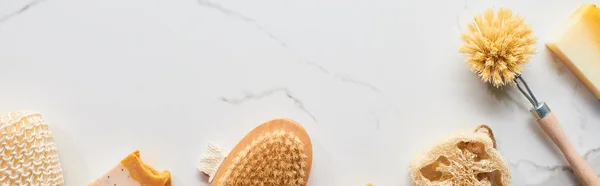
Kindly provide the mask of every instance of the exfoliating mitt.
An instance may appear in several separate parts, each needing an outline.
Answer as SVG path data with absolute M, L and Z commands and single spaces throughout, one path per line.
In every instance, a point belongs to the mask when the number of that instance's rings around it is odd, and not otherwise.
M 201 159 L 199 169 L 208 175 L 213 186 L 252 186 L 256 185 L 269 186 L 303 186 L 307 183 L 310 172 L 312 161 L 312 147 L 310 139 L 304 128 L 299 124 L 292 120 L 288 119 L 275 119 L 262 124 L 251 131 L 242 139 L 228 155 L 220 148 L 210 145 L 208 151 Z
M 496 143 L 491 129 L 488 126 L 482 125 L 476 128 L 474 132 L 458 132 L 449 136 L 434 146 L 428 151 L 415 157 L 410 164 L 410 174 L 415 185 L 422 186 L 445 185 L 475 185 L 479 186 L 490 185 L 506 186 L 511 185 L 510 180 L 510 172 L 508 166 L 505 162 L 500 154 L 496 149 Z
M 158 171 L 149 165 L 145 164 L 141 159 L 140 152 L 137 150 L 125 157 L 120 163 L 115 166 L 109 171 L 88 185 L 89 186 L 171 186 L 171 176 L 169 171 L 165 170 L 161 172 Z
M 0 114 L 0 185 L 30 185 L 34 186 L 43 185 L 61 186 L 64 185 L 63 175 L 52 133 L 47 125 L 42 118 L 40 113 L 28 111 L 13 112 Z

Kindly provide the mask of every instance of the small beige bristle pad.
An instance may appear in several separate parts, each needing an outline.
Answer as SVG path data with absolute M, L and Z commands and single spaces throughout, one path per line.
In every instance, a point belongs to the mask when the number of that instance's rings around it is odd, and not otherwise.
M 301 173 L 303 177 L 302 181 L 304 186 L 309 177 L 312 164 L 312 145 L 309 136 L 302 126 L 294 121 L 289 119 L 275 119 L 260 125 L 247 134 L 236 146 L 225 159 L 216 174 L 214 180 L 211 185 L 216 185 L 220 186 L 225 184 L 226 177 L 233 164 L 240 161 L 237 157 L 244 154 L 252 144 L 256 144 L 256 140 L 263 138 L 266 136 L 279 136 L 284 137 L 287 139 L 295 139 L 292 141 L 297 141 L 302 145 L 301 151 L 303 155 L 302 163 L 303 167 Z M 279 134 L 287 134 L 285 135 L 277 135 Z
M 0 185 L 46 185 L 59 186 L 64 185 L 63 175 L 52 133 L 47 125 L 42 118 L 40 113 L 29 111 L 8 112 L 0 115 L 0 173 Z
M 203 172 L 204 174 L 208 175 L 209 180 L 209 183 L 213 181 L 214 177 L 226 156 L 227 156 L 228 152 L 228 151 L 214 144 L 209 142 L 209 143 L 205 152 L 201 158 L 199 163 L 197 167 L 199 171 Z

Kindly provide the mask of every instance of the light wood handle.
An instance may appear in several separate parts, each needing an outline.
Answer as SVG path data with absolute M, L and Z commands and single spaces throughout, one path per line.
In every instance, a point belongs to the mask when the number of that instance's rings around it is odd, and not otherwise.
M 540 126 L 558 147 L 562 152 L 568 162 L 571 166 L 575 174 L 579 179 L 582 185 L 587 186 L 600 186 L 600 182 L 594 172 L 583 157 L 579 155 L 569 140 L 564 133 L 555 117 L 553 113 L 549 113 L 549 114 L 542 118 L 537 121 Z

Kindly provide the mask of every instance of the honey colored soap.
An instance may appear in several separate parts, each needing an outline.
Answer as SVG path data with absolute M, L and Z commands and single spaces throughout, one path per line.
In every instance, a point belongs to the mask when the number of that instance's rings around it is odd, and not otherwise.
M 124 158 L 119 164 L 114 167 L 108 172 L 88 185 L 89 186 L 158 186 L 171 186 L 171 179 L 170 172 L 168 171 L 159 172 L 152 167 L 148 165 L 141 161 L 139 151 L 136 151 Z
M 581 6 L 557 32 L 552 36 L 550 41 L 546 45 L 588 88 L 599 100 L 600 98 L 600 13 L 600 9 L 592 4 L 586 4 Z

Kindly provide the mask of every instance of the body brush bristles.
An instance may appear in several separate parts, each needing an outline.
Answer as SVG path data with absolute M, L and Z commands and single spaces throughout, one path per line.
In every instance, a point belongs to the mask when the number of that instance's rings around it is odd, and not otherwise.
M 306 130 L 298 123 L 290 119 L 278 118 L 264 123 L 258 126 L 248 133 L 235 147 L 223 161 L 219 167 L 215 175 L 215 179 L 211 185 L 216 186 L 306 186 L 310 173 L 312 161 L 312 144 Z
M 226 172 L 222 179 L 223 186 L 257 185 L 280 186 L 298 186 L 305 185 L 307 176 L 304 170 L 307 166 L 306 160 L 307 156 L 304 150 L 304 145 L 299 138 L 292 133 L 287 133 L 283 131 L 275 131 L 270 133 L 266 133 L 257 138 L 243 150 L 238 153 Z
M 508 9 L 500 8 L 496 14 L 493 9 L 486 10 L 483 15 L 478 15 L 474 17 L 474 22 L 468 25 L 468 32 L 462 34 L 461 38 L 466 43 L 458 50 L 462 53 L 468 54 L 466 61 L 474 73 L 478 74 L 483 82 L 490 83 L 496 87 L 500 87 L 509 84 L 514 84 L 516 76 L 520 74 L 523 69 L 522 65 L 528 62 L 530 55 L 534 54 L 535 50 L 534 46 L 536 39 L 532 32 L 531 27 L 524 23 L 524 18 L 520 16 L 515 15 Z

